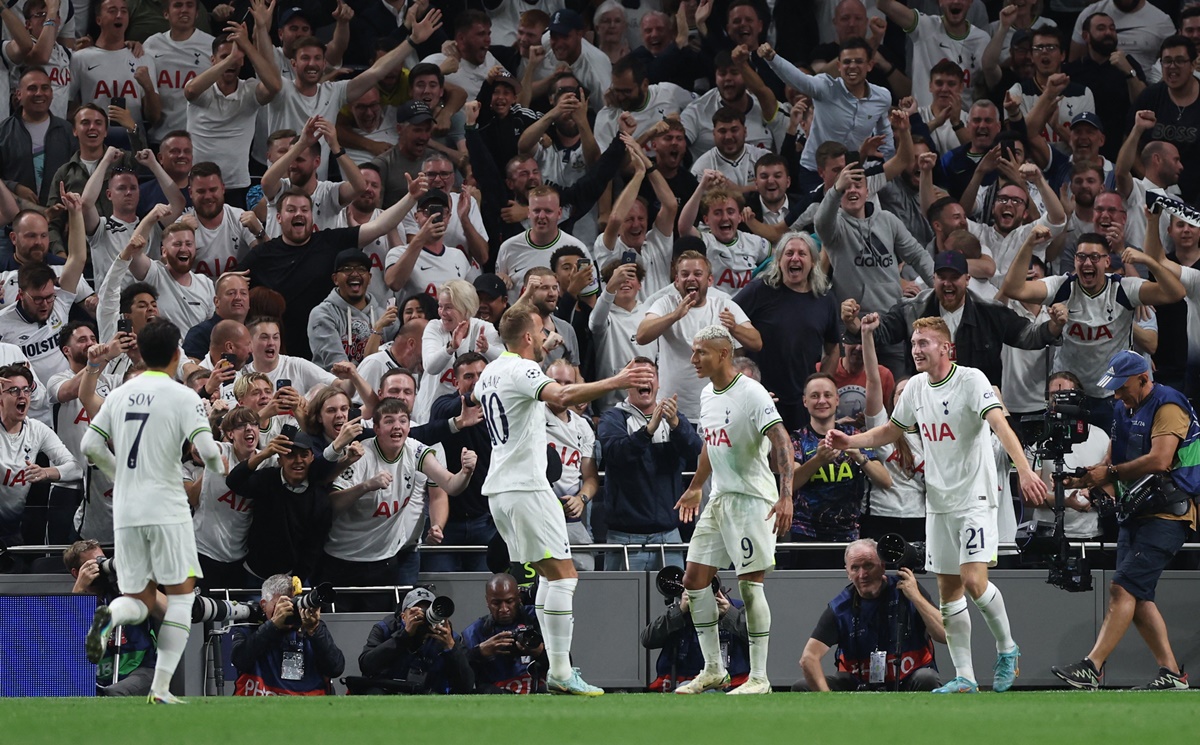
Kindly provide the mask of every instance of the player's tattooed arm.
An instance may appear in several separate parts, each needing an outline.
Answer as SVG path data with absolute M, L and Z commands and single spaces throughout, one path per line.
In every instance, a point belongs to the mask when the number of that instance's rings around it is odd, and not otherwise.
M 793 466 L 794 454 L 791 440 L 785 427 L 781 422 L 777 422 L 767 430 L 766 435 L 770 443 L 770 468 L 779 476 L 779 498 L 768 514 L 768 520 L 773 517 L 775 521 L 775 534 L 782 535 L 791 528 L 793 512 L 792 492 L 793 488 Z

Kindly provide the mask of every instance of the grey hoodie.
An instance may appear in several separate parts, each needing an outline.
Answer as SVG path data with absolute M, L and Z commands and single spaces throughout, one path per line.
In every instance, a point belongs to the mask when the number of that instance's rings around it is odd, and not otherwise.
M 867 202 L 865 218 L 854 218 L 841 209 L 842 192 L 832 188 L 827 190 L 816 213 L 815 228 L 830 259 L 833 291 L 839 303 L 849 298 L 858 300 L 864 312 L 885 312 L 901 300 L 900 265 L 901 260 L 915 270 L 929 286 L 933 286 L 933 260 L 929 253 L 913 237 L 898 217 L 888 212 L 876 210 L 873 204 Z
M 313 363 L 327 370 L 336 362 L 349 360 L 357 364 L 365 357 L 365 349 L 375 321 L 383 316 L 385 308 L 367 294 L 367 304 L 362 311 L 350 306 L 340 295 L 335 287 L 325 299 L 311 311 L 307 328 Z M 400 326 L 396 323 L 385 329 L 380 344 L 381 348 L 393 339 Z

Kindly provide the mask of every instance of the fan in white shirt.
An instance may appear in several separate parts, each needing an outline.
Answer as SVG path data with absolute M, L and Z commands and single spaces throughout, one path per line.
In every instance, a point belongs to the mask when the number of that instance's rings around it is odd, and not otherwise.
M 421 293 L 437 297 L 437 288 L 454 279 L 473 280 L 473 269 L 465 252 L 444 245 L 444 238 L 450 207 L 450 196 L 439 189 L 431 189 L 419 198 L 414 215 L 419 227 L 418 232 L 409 240 L 408 245 L 392 248 L 387 254 L 385 276 L 387 287 L 405 297 Z M 460 199 L 459 205 L 469 205 L 468 201 Z
M 252 362 L 244 368 L 244 373 L 255 372 L 265 374 L 275 388 L 290 386 L 303 395 L 319 386 L 335 386 L 350 395 L 356 387 L 361 391 L 365 385 L 367 391 L 371 390 L 363 381 L 351 363 L 337 363 L 343 367 L 335 367 L 339 372 L 345 370 L 346 379 L 339 379 L 335 373 L 326 371 L 307 359 L 279 354 L 280 334 L 278 322 L 273 319 L 258 319 L 247 325 L 251 335 Z
M 549 51 L 542 63 L 541 74 L 536 77 L 542 79 L 550 77 L 561 64 L 565 64 L 590 94 L 589 109 L 598 113 L 603 103 L 603 93 L 611 87 L 612 63 L 608 56 L 584 38 L 585 21 L 577 12 L 567 9 L 556 11 L 543 38 L 543 44 Z
M 637 342 L 637 329 L 645 314 L 646 308 L 640 301 L 644 269 L 637 263 L 624 263 L 616 266 L 607 265 L 602 275 L 605 284 L 588 319 L 589 329 L 593 336 L 596 370 L 597 376 L 601 378 L 614 375 L 635 357 L 640 356 L 657 361 L 658 353 L 658 341 L 643 346 Z M 597 404 L 601 410 L 614 406 L 624 398 L 624 392 L 616 391 L 605 395 Z
M 612 70 L 612 83 L 605 98 L 610 102 L 596 115 L 595 136 L 599 148 L 606 148 L 618 134 L 617 123 L 623 113 L 631 114 L 637 125 L 632 135 L 638 139 L 655 124 L 669 117 L 677 117 L 696 98 L 694 94 L 670 82 L 651 84 L 646 77 L 644 64 L 637 57 L 627 56 L 616 62 Z
M 196 256 L 194 229 L 196 218 L 192 216 L 167 226 L 163 232 L 162 247 L 163 261 L 153 261 L 140 251 L 135 252 L 131 259 L 130 272 L 137 281 L 145 281 L 156 289 L 160 317 L 170 320 L 180 329 L 188 329 L 212 316 L 214 309 L 215 286 L 209 277 L 192 272 Z M 144 219 L 156 222 L 169 215 L 172 208 L 166 205 L 156 205 Z
M 422 360 L 423 372 L 412 416 L 416 422 L 426 422 L 433 402 L 443 394 L 454 392 L 456 380 L 454 362 L 457 356 L 468 351 L 475 351 L 483 355 L 490 361 L 497 359 L 505 350 L 494 325 L 475 317 L 479 304 L 478 296 L 472 284 L 462 280 L 452 280 L 441 287 L 438 294 L 438 319 L 427 322 L 422 337 Z
M 152 58 L 156 69 L 155 86 L 159 93 L 162 111 L 160 120 L 151 128 L 151 142 L 161 142 L 169 132 L 186 128 L 187 123 L 186 102 L 183 89 L 188 82 L 210 67 L 213 36 L 196 28 L 196 23 L 199 0 L 165 3 L 165 16 L 170 29 L 152 35 L 143 42 L 144 56 Z
M 707 170 L 715 170 L 721 173 L 729 183 L 744 190 L 755 185 L 755 163 L 768 150 L 746 146 L 745 114 L 727 105 L 718 110 L 712 117 L 712 129 L 715 146 L 697 158 L 692 168 L 692 174 L 699 180 Z
M 451 50 L 458 61 L 457 70 L 445 77 L 445 82 L 461 87 L 466 91 L 468 100 L 474 100 L 488 76 L 488 71 L 501 63 L 490 53 L 492 21 L 482 10 L 469 9 L 458 13 L 454 21 L 453 43 L 442 48 Z M 437 53 L 422 59 L 422 63 L 442 65 L 448 57 L 445 53 Z
M 742 220 L 740 197 L 734 189 L 723 186 L 724 178 L 718 171 L 709 170 L 704 172 L 694 193 L 680 211 L 679 226 L 681 236 L 701 237 L 705 243 L 707 259 L 711 265 L 713 286 L 732 294 L 747 286 L 757 266 L 771 254 L 770 244 L 762 237 L 738 230 Z M 702 220 L 708 230 L 700 231 L 694 226 L 699 209 L 704 209 Z
M 185 480 L 185 488 L 194 511 L 193 520 L 197 550 L 202 569 L 209 586 L 220 586 L 218 578 L 226 571 L 235 572 L 234 576 L 241 577 L 242 567 L 241 563 L 248 553 L 248 534 L 253 515 L 253 501 L 234 493 L 227 485 L 224 472 L 204 467 L 190 483 Z M 229 469 L 250 458 L 258 450 L 259 423 L 257 414 L 246 408 L 239 407 L 227 412 L 221 422 L 222 441 L 217 444 Z
M 634 173 L 614 203 L 604 233 L 598 237 L 593 246 L 598 267 L 603 271 L 612 260 L 621 259 L 623 264 L 627 253 L 632 253 L 644 275 L 636 298 L 643 302 L 650 295 L 670 284 L 674 226 L 679 204 L 664 176 L 656 170 L 649 173 L 648 178 L 661 205 L 652 226 L 648 227 L 649 207 L 645 199 L 638 195 L 649 170 L 649 160 L 640 148 L 634 151 Z
M 190 192 L 193 203 L 192 211 L 195 221 L 195 252 L 194 269 L 199 274 L 215 279 L 225 272 L 235 270 L 238 262 L 253 246 L 266 236 L 265 228 L 254 212 L 228 205 L 225 201 L 226 187 L 220 167 L 213 162 L 200 162 L 193 167 L 190 180 Z
M 448 194 L 450 199 L 450 209 L 445 213 L 446 231 L 442 239 L 446 246 L 464 251 L 476 267 L 486 264 L 489 258 L 488 233 L 484 225 L 479 205 L 480 194 L 476 188 L 464 187 L 461 193 L 454 191 L 456 172 L 455 167 L 444 153 L 431 151 L 423 158 L 421 170 L 427 178 L 430 190 L 438 189 Z M 411 239 L 419 230 L 415 217 L 415 210 L 405 216 L 399 228 L 402 238 Z

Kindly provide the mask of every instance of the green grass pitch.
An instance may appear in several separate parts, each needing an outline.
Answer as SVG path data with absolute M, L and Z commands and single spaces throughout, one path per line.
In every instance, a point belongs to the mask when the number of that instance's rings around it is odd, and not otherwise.
M 268 743 L 351 745 L 429 743 L 596 745 L 727 743 L 736 745 L 772 742 L 936 745 L 1118 743 L 1125 745 L 1154 742 L 1156 737 L 1182 742 L 1193 741 L 1200 700 L 1193 692 L 1013 692 L 1002 694 L 935 696 L 927 694 L 776 694 L 765 697 L 732 698 L 717 694 L 688 697 L 654 694 L 611 694 L 594 699 L 539 696 L 274 698 L 270 699 L 192 698 L 187 706 L 152 707 L 141 701 L 106 699 L 21 699 L 0 701 L 0 742 L 24 745 L 76 743 L 261 745 Z

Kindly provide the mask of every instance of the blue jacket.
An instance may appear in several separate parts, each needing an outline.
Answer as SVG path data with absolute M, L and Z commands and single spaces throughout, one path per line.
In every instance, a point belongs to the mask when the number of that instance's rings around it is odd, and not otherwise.
M 403 633 L 403 624 L 392 614 L 374 625 L 359 658 L 359 666 L 363 676 L 403 681 L 418 673 L 423 675 L 422 687 L 431 693 L 444 694 L 467 694 L 474 692 L 474 676 L 467 660 L 465 645 L 460 635 L 454 634 L 454 648 L 446 650 L 430 636 L 410 637 Z
M 490 615 L 482 616 L 462 632 L 463 641 L 468 649 L 467 655 L 475 675 L 476 686 L 481 690 L 496 688 L 520 694 L 535 693 L 545 688 L 545 664 L 539 670 L 535 669 L 536 677 L 530 674 L 530 667 L 536 660 L 531 655 L 517 654 L 496 655 L 490 658 L 484 657 L 479 650 L 480 645 L 498 633 L 515 630 L 520 625 L 538 628 L 534 605 L 519 607 L 514 623 L 503 625 L 497 624 Z
M 231 660 L 239 674 L 235 687 L 235 696 L 326 695 L 330 692 L 330 679 L 342 675 L 345 664 L 344 655 L 336 645 L 326 625 L 320 621 L 311 637 L 296 630 L 281 630 L 270 620 L 255 628 L 239 627 L 234 632 Z M 293 654 L 297 652 L 303 657 L 303 670 L 299 680 L 284 679 L 283 668 L 285 654 Z

